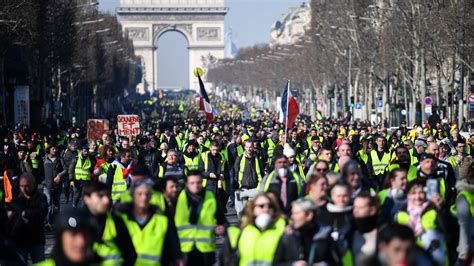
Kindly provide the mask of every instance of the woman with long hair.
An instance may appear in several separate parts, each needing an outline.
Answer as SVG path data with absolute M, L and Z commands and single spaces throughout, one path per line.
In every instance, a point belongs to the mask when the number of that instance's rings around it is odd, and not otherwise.
M 104 183 L 106 182 L 108 169 L 115 159 L 116 155 L 114 147 L 107 145 L 105 146 L 104 146 L 99 156 L 96 164 L 94 168 L 94 174 L 99 182 Z
M 277 247 L 285 229 L 286 223 L 281 213 L 273 199 L 264 193 L 260 193 L 252 200 L 248 201 L 243 213 L 241 220 L 240 228 L 234 227 L 227 228 L 227 240 L 224 245 L 221 263 L 223 265 L 272 265 Z

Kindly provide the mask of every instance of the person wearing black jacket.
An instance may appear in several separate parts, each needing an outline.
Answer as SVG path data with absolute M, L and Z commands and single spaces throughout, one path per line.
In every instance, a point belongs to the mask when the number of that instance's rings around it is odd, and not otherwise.
M 219 153 L 218 143 L 213 142 L 210 147 L 210 151 L 206 152 L 202 155 L 202 160 L 199 161 L 199 169 L 203 174 L 203 176 L 206 181 L 206 189 L 213 192 L 217 196 L 218 200 L 222 207 L 225 207 L 226 199 L 228 198 L 224 195 L 223 188 L 224 188 L 223 184 L 228 179 L 227 172 L 228 174 L 227 165 L 224 156 Z
M 67 173 L 67 169 L 63 158 L 57 156 L 57 148 L 55 144 L 50 144 L 46 151 L 47 155 L 43 159 L 44 164 L 43 167 L 44 170 L 43 191 L 48 201 L 48 214 L 46 220 L 46 226 L 50 227 L 53 220 L 53 216 L 55 212 L 59 212 L 60 202 L 60 197 L 62 189 L 62 183 L 67 181 L 68 177 Z
M 30 173 L 24 173 L 19 179 L 20 194 L 14 198 L 12 202 L 7 208 L 7 214 L 9 219 L 8 224 L 9 235 L 15 244 L 17 253 L 21 259 L 22 265 L 27 265 L 29 255 L 33 263 L 36 263 L 44 260 L 44 248 L 45 242 L 44 223 L 48 210 L 47 198 L 36 189 L 35 177 Z
M 161 159 L 160 152 L 155 149 L 157 148 L 153 148 L 152 143 L 156 141 L 152 140 L 148 141 L 146 140 L 142 140 L 146 142 L 144 143 L 143 144 L 143 149 L 140 150 L 139 155 L 140 160 L 145 162 L 148 167 L 150 173 L 155 173 L 157 170 L 159 166 Z
M 314 220 L 316 207 L 312 201 L 308 199 L 300 199 L 292 203 L 291 218 L 292 226 L 291 230 L 287 230 L 280 240 L 274 258 L 273 265 L 281 266 L 302 265 L 311 265 L 324 262 L 329 265 L 335 265 L 339 264 L 341 255 L 338 253 L 336 244 L 331 237 L 332 230 L 330 226 L 320 225 Z
M 12 192 L 14 198 L 19 194 L 19 177 L 24 173 L 32 173 L 31 161 L 27 155 L 27 150 L 25 146 L 19 146 L 14 156 L 8 156 L 5 165 L 5 169 L 10 180 L 12 187 Z

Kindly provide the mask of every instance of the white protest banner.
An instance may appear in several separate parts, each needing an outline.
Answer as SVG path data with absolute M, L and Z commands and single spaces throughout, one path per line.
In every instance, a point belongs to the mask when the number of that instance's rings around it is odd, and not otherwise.
M 118 115 L 117 117 L 118 129 L 118 135 L 121 136 L 128 136 L 128 137 L 132 136 L 136 136 L 140 134 L 140 129 L 139 116 L 137 115 Z

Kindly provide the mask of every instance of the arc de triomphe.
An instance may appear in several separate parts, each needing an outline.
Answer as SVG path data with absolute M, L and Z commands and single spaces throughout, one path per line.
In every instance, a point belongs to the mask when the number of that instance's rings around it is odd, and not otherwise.
M 132 39 L 136 55 L 141 58 L 144 72 L 143 74 L 148 90 L 157 89 L 157 72 L 157 43 L 161 35 L 168 31 L 176 31 L 180 33 L 187 39 L 189 56 L 189 89 L 198 89 L 199 85 L 193 74 L 193 68 L 198 67 L 206 69 L 207 65 L 218 59 L 224 58 L 224 18 L 228 10 L 223 0 L 121 0 L 120 6 L 117 10 L 124 32 L 128 32 L 128 36 Z

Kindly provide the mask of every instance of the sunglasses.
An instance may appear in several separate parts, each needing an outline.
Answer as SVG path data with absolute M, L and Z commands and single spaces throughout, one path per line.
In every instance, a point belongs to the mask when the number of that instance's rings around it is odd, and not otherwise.
M 316 168 L 316 171 L 321 172 L 329 171 L 328 170 L 328 168 Z

